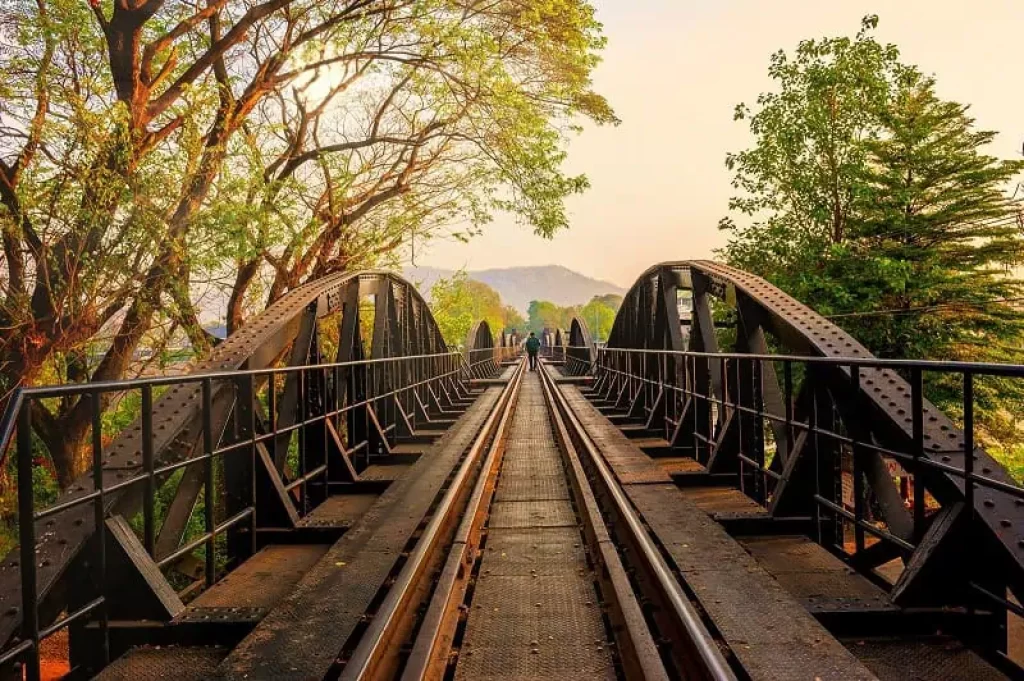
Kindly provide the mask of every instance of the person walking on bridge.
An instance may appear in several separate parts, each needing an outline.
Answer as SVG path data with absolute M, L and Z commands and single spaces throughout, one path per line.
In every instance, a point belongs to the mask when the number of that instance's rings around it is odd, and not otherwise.
M 535 337 L 535 333 L 531 331 L 525 345 L 529 360 L 529 367 L 530 371 L 536 370 L 537 360 L 537 355 L 540 345 L 539 339 Z

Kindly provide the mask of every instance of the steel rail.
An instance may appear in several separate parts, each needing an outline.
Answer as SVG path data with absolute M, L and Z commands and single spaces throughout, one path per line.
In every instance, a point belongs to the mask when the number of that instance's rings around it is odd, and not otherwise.
M 557 403 L 555 383 L 546 370 L 541 368 L 541 383 L 553 427 L 566 463 L 567 474 L 594 558 L 599 564 L 595 571 L 602 579 L 602 596 L 613 606 L 610 615 L 623 669 L 627 679 L 644 679 L 648 681 L 666 681 L 671 677 L 665 665 L 634 589 L 601 509 L 595 492 L 588 478 L 563 416 Z
M 564 395 L 542 365 L 542 375 L 550 382 L 557 407 L 562 414 L 568 427 L 585 453 L 594 474 L 594 479 L 607 495 L 624 526 L 616 529 L 624 530 L 635 547 L 638 558 L 643 561 L 670 615 L 688 640 L 673 642 L 688 647 L 697 657 L 698 664 L 692 670 L 703 678 L 718 681 L 735 681 L 737 677 L 656 545 L 599 450 L 567 401 Z
M 521 363 L 514 378 L 506 386 L 463 460 L 457 472 L 415 546 L 352 654 L 340 674 L 340 681 L 350 681 L 354 679 L 375 679 L 381 677 L 381 667 L 387 664 L 389 657 L 395 650 L 394 644 L 402 621 L 412 610 L 414 593 L 422 583 L 428 563 L 434 557 L 445 532 L 461 507 L 460 499 L 465 495 L 468 480 L 487 443 L 507 426 L 511 411 L 507 408 L 518 390 L 523 368 Z
M 667 680 L 671 678 L 665 668 L 625 569 L 610 536 L 594 494 L 590 487 L 560 415 L 555 406 L 547 384 L 542 384 L 550 417 L 566 458 L 568 478 L 591 553 L 601 566 L 596 571 L 602 575 L 602 593 L 613 609 L 613 627 L 627 679 Z M 402 675 L 402 681 L 436 681 L 445 677 L 449 665 L 448 658 L 459 622 L 459 608 L 463 605 L 473 564 L 478 554 L 480 534 L 496 489 L 496 482 L 504 455 L 504 447 L 500 438 L 495 437 L 458 531 Z
M 401 678 L 404 681 L 429 678 L 442 679 L 447 666 L 446 657 L 458 623 L 458 609 L 464 599 L 468 579 L 479 545 L 478 536 L 495 490 L 497 476 L 504 454 L 504 435 L 512 421 L 523 376 L 524 360 L 520 360 L 512 388 L 515 397 L 506 403 L 499 429 L 492 441 L 445 563 Z

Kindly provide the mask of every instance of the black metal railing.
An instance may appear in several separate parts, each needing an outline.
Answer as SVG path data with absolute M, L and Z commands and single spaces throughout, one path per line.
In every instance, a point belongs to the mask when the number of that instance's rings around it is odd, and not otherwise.
M 987 542 L 1004 545 L 1004 555 L 997 561 L 965 560 L 968 615 L 980 609 L 1024 616 L 1024 611 L 1006 590 L 1022 584 L 1019 557 L 1010 555 L 1024 544 L 1007 536 L 1011 528 L 1020 533 L 1019 518 L 1006 515 L 1024 508 L 1024 486 L 977 446 L 977 384 L 994 379 L 1024 379 L 1024 366 L 984 363 L 867 359 L 599 348 L 594 363 L 574 357 L 578 371 L 595 375 L 594 397 L 609 409 L 662 432 L 670 447 L 695 459 L 710 471 L 733 474 L 737 486 L 770 514 L 785 515 L 780 503 L 784 494 L 790 495 L 788 508 L 809 509 L 817 541 L 856 565 L 858 556 L 877 543 L 889 544 L 893 551 L 876 553 L 907 558 L 921 546 L 939 511 L 960 504 L 970 528 L 987 525 L 992 531 Z M 944 384 L 949 408 L 949 386 L 958 386 L 954 409 L 961 421 L 956 425 L 924 398 L 928 378 Z M 803 492 L 785 487 L 793 468 L 783 465 L 791 456 L 808 456 L 810 488 Z M 966 556 L 992 554 L 991 547 L 982 552 L 980 533 L 972 530 L 957 535 L 954 550 Z M 886 480 L 893 490 L 868 488 L 867 480 Z M 731 465 L 720 459 L 726 446 L 733 451 Z M 903 509 L 891 506 L 894 489 Z M 897 526 L 896 519 L 907 515 L 906 526 Z M 888 473 L 877 470 L 878 461 L 886 463 Z M 1008 505 L 991 499 L 1004 494 Z
M 0 425 L 0 453 L 14 443 L 17 462 L 17 500 L 18 558 L 14 563 L 21 601 L 12 611 L 20 615 L 21 625 L 0 654 L 0 670 L 21 663 L 25 679 L 34 680 L 40 676 L 40 641 L 71 625 L 87 621 L 97 624 L 103 663 L 109 661 L 108 619 L 107 522 L 113 513 L 126 513 L 134 523 L 146 554 L 158 568 L 167 569 L 201 548 L 205 552 L 202 586 L 209 587 L 222 575 L 217 552 L 239 559 L 255 551 L 260 510 L 253 475 L 262 454 L 268 462 L 289 460 L 281 471 L 282 486 L 300 517 L 331 493 L 338 461 L 328 453 L 338 443 L 357 471 L 372 463 L 384 441 L 396 442 L 420 424 L 469 401 L 469 379 L 496 373 L 508 349 L 486 348 L 467 352 L 384 358 L 350 362 L 20 389 L 11 397 Z M 44 400 L 79 398 L 91 405 L 91 434 L 86 445 L 91 454 L 90 490 L 82 477 L 53 504 L 40 509 L 32 484 L 37 446 L 32 433 L 32 405 Z M 75 607 L 60 606 L 56 618 L 46 622 L 39 611 L 45 589 L 60 577 L 45 552 L 45 542 L 54 540 L 73 551 L 61 532 L 75 533 L 92 526 L 91 594 L 75 594 Z M 184 537 L 169 552 L 159 553 L 157 494 L 172 475 L 202 466 L 201 486 L 205 507 L 202 530 Z M 192 408 L 202 427 L 192 454 L 180 460 L 163 460 L 155 444 L 165 424 L 153 419 L 158 396 L 184 390 L 200 401 Z M 141 432 L 141 456 L 113 465 L 108 445 L 104 442 L 103 405 L 106 397 L 139 394 L 141 411 L 134 428 Z M 289 415 L 282 404 L 290 385 L 298 394 L 288 400 L 298 411 Z M 219 518 L 213 507 L 215 498 L 223 505 Z M 227 402 L 230 417 L 218 411 Z

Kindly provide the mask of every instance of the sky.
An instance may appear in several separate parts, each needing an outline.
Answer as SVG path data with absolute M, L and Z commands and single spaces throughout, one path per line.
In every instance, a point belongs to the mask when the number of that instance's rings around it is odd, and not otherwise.
M 989 153 L 1019 159 L 1024 138 L 1024 90 L 1019 85 L 1019 66 L 1024 45 L 1024 3 L 1014 0 L 880 0 L 872 3 L 852 0 L 593 0 L 609 43 L 594 77 L 595 89 L 608 98 L 622 122 L 618 127 L 590 127 L 570 142 L 566 171 L 588 175 L 591 190 L 569 200 L 570 228 L 550 240 L 539 238 L 509 215 L 500 215 L 468 244 L 442 240 L 417 249 L 416 264 L 470 270 L 512 266 L 556 264 L 627 287 L 648 267 L 660 261 L 710 257 L 726 240 L 716 223 L 727 213 L 730 177 L 724 166 L 725 153 L 749 147 L 750 137 L 743 123 L 732 121 L 732 111 L 739 102 L 753 102 L 760 92 L 773 88 L 767 73 L 770 54 L 781 48 L 791 51 L 801 39 L 856 34 L 864 14 L 879 14 L 878 40 L 899 45 L 903 61 L 936 76 L 939 96 L 969 104 L 980 128 L 1000 132 Z

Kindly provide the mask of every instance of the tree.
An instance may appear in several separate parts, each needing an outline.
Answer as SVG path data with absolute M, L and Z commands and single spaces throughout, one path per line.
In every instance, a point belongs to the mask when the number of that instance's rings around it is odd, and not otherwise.
M 1021 359 L 1020 344 L 1024 323 L 1011 300 L 1024 294 L 1024 283 L 1011 274 L 1024 252 L 1016 207 L 1005 194 L 1006 183 L 1024 167 L 1020 162 L 999 160 L 982 152 L 995 133 L 976 130 L 966 106 L 937 98 L 933 79 L 922 76 L 916 68 L 900 64 L 895 47 L 878 45 L 869 35 L 877 20 L 866 18 L 856 40 L 803 41 L 792 61 L 781 52 L 773 56 L 771 72 L 782 92 L 759 96 L 760 110 L 748 120 L 756 141 L 754 148 L 726 158 L 735 175 L 734 185 L 745 193 L 731 201 L 732 208 L 753 218 L 746 226 L 725 219 L 722 226 L 733 233 L 724 254 L 732 263 L 758 273 L 835 321 L 880 356 L 935 359 L 990 360 Z M 1011 421 L 1024 401 L 1020 387 L 987 378 L 978 382 L 979 417 L 988 429 L 1019 440 Z M 941 406 L 955 411 L 960 391 L 941 376 L 927 374 L 925 391 Z
M 430 291 L 430 307 L 443 337 L 450 348 L 460 348 L 464 346 L 470 330 L 477 321 L 486 321 L 492 333 L 497 336 L 504 327 L 506 307 L 502 305 L 499 294 L 486 284 L 470 279 L 464 271 L 456 272 L 451 278 L 436 280 Z
M 199 355 L 214 342 L 202 329 L 198 301 L 208 287 L 228 292 L 227 324 L 232 333 L 252 314 L 309 278 L 386 261 L 402 244 L 442 234 L 456 219 L 468 218 L 475 234 L 496 208 L 516 212 L 545 237 L 566 226 L 563 199 L 586 188 L 586 178 L 563 173 L 564 140 L 581 116 L 602 123 L 615 121 L 609 106 L 589 85 L 604 40 L 587 0 L 501 0 L 483 5 L 456 0 L 423 3 L 404 0 L 215 0 L 197 5 L 150 0 L 10 0 L 0 10 L 0 126 L 0 401 L 15 387 L 39 382 L 109 380 L 132 374 L 137 349 L 186 334 Z M 33 425 L 50 452 L 63 485 L 89 465 L 82 442 L 89 429 L 89 403 L 71 398 L 33 410 Z
M 595 296 L 585 305 L 573 305 L 562 307 L 548 301 L 531 301 L 528 311 L 529 318 L 526 328 L 538 334 L 546 328 L 568 331 L 574 317 L 581 317 L 588 326 L 594 339 L 607 339 L 616 314 L 622 302 L 622 297 L 614 294 Z
M 528 309 L 528 330 L 540 334 L 545 328 L 552 329 L 561 329 L 567 327 L 566 310 L 549 301 L 535 301 L 530 302 Z
M 733 173 L 732 186 L 741 192 L 729 200 L 729 210 L 753 218 L 748 224 L 739 224 L 731 216 L 722 220 L 719 227 L 732 232 L 724 253 L 726 259 L 745 269 L 766 274 L 780 283 L 785 275 L 795 279 L 809 267 L 816 267 L 829 247 L 844 241 L 854 206 L 862 190 L 867 138 L 876 133 L 878 111 L 890 100 L 900 81 L 914 74 L 898 61 L 898 50 L 892 45 L 880 45 L 870 34 L 877 25 L 877 16 L 867 16 L 854 40 L 845 37 L 801 41 L 793 57 L 780 50 L 772 56 L 768 74 L 779 85 L 779 91 L 760 94 L 756 113 L 744 104 L 737 105 L 733 119 L 747 122 L 755 141 L 753 148 L 726 155 L 726 165 Z
M 502 317 L 503 315 L 503 329 L 507 334 L 516 331 L 520 332 L 527 327 L 527 321 L 515 307 L 507 305 L 503 308 Z
M 964 348 L 974 346 L 976 357 L 997 338 L 1002 344 L 1020 331 L 1011 309 L 989 301 L 1015 296 L 1021 285 L 1005 271 L 1020 258 L 1022 245 L 1013 207 L 1003 192 L 1004 184 L 1023 167 L 1020 163 L 997 160 L 979 151 L 995 134 L 974 129 L 965 106 L 936 98 L 933 80 L 900 63 L 897 49 L 878 45 L 868 33 L 878 21 L 868 16 L 854 42 L 844 38 L 801 42 L 794 60 L 780 52 L 773 56 L 770 74 L 779 81 L 781 92 L 759 96 L 760 110 L 749 119 L 756 146 L 726 159 L 735 174 L 734 184 L 747 193 L 732 200 L 732 207 L 755 218 L 742 228 L 728 219 L 723 225 L 734 232 L 724 254 L 733 263 L 762 275 L 824 314 L 848 315 L 838 321 L 882 356 L 939 358 L 965 355 Z M 957 324 L 949 324 L 950 309 L 956 310 Z M 899 314 L 866 315 L 886 309 Z M 964 313 L 964 303 L 975 312 Z
M 614 294 L 609 294 L 604 296 L 596 296 L 580 310 L 579 315 L 588 326 L 593 340 L 598 342 L 607 340 L 611 332 L 615 317 L 622 302 L 622 297 Z
M 890 310 L 895 313 L 854 318 L 858 336 L 882 356 L 946 359 L 1005 359 L 1021 356 L 1017 348 L 1024 322 L 1015 306 L 999 301 L 1024 295 L 1024 283 L 1008 274 L 1024 253 L 1015 207 L 1003 192 L 1007 182 L 1024 167 L 1021 162 L 998 160 L 980 151 L 996 136 L 994 132 L 975 130 L 966 106 L 937 98 L 933 80 L 925 77 L 902 88 L 879 114 L 879 134 L 866 141 L 867 158 L 862 177 L 864 190 L 848 240 L 831 258 L 830 276 L 857 286 L 853 296 L 826 303 L 843 312 Z

